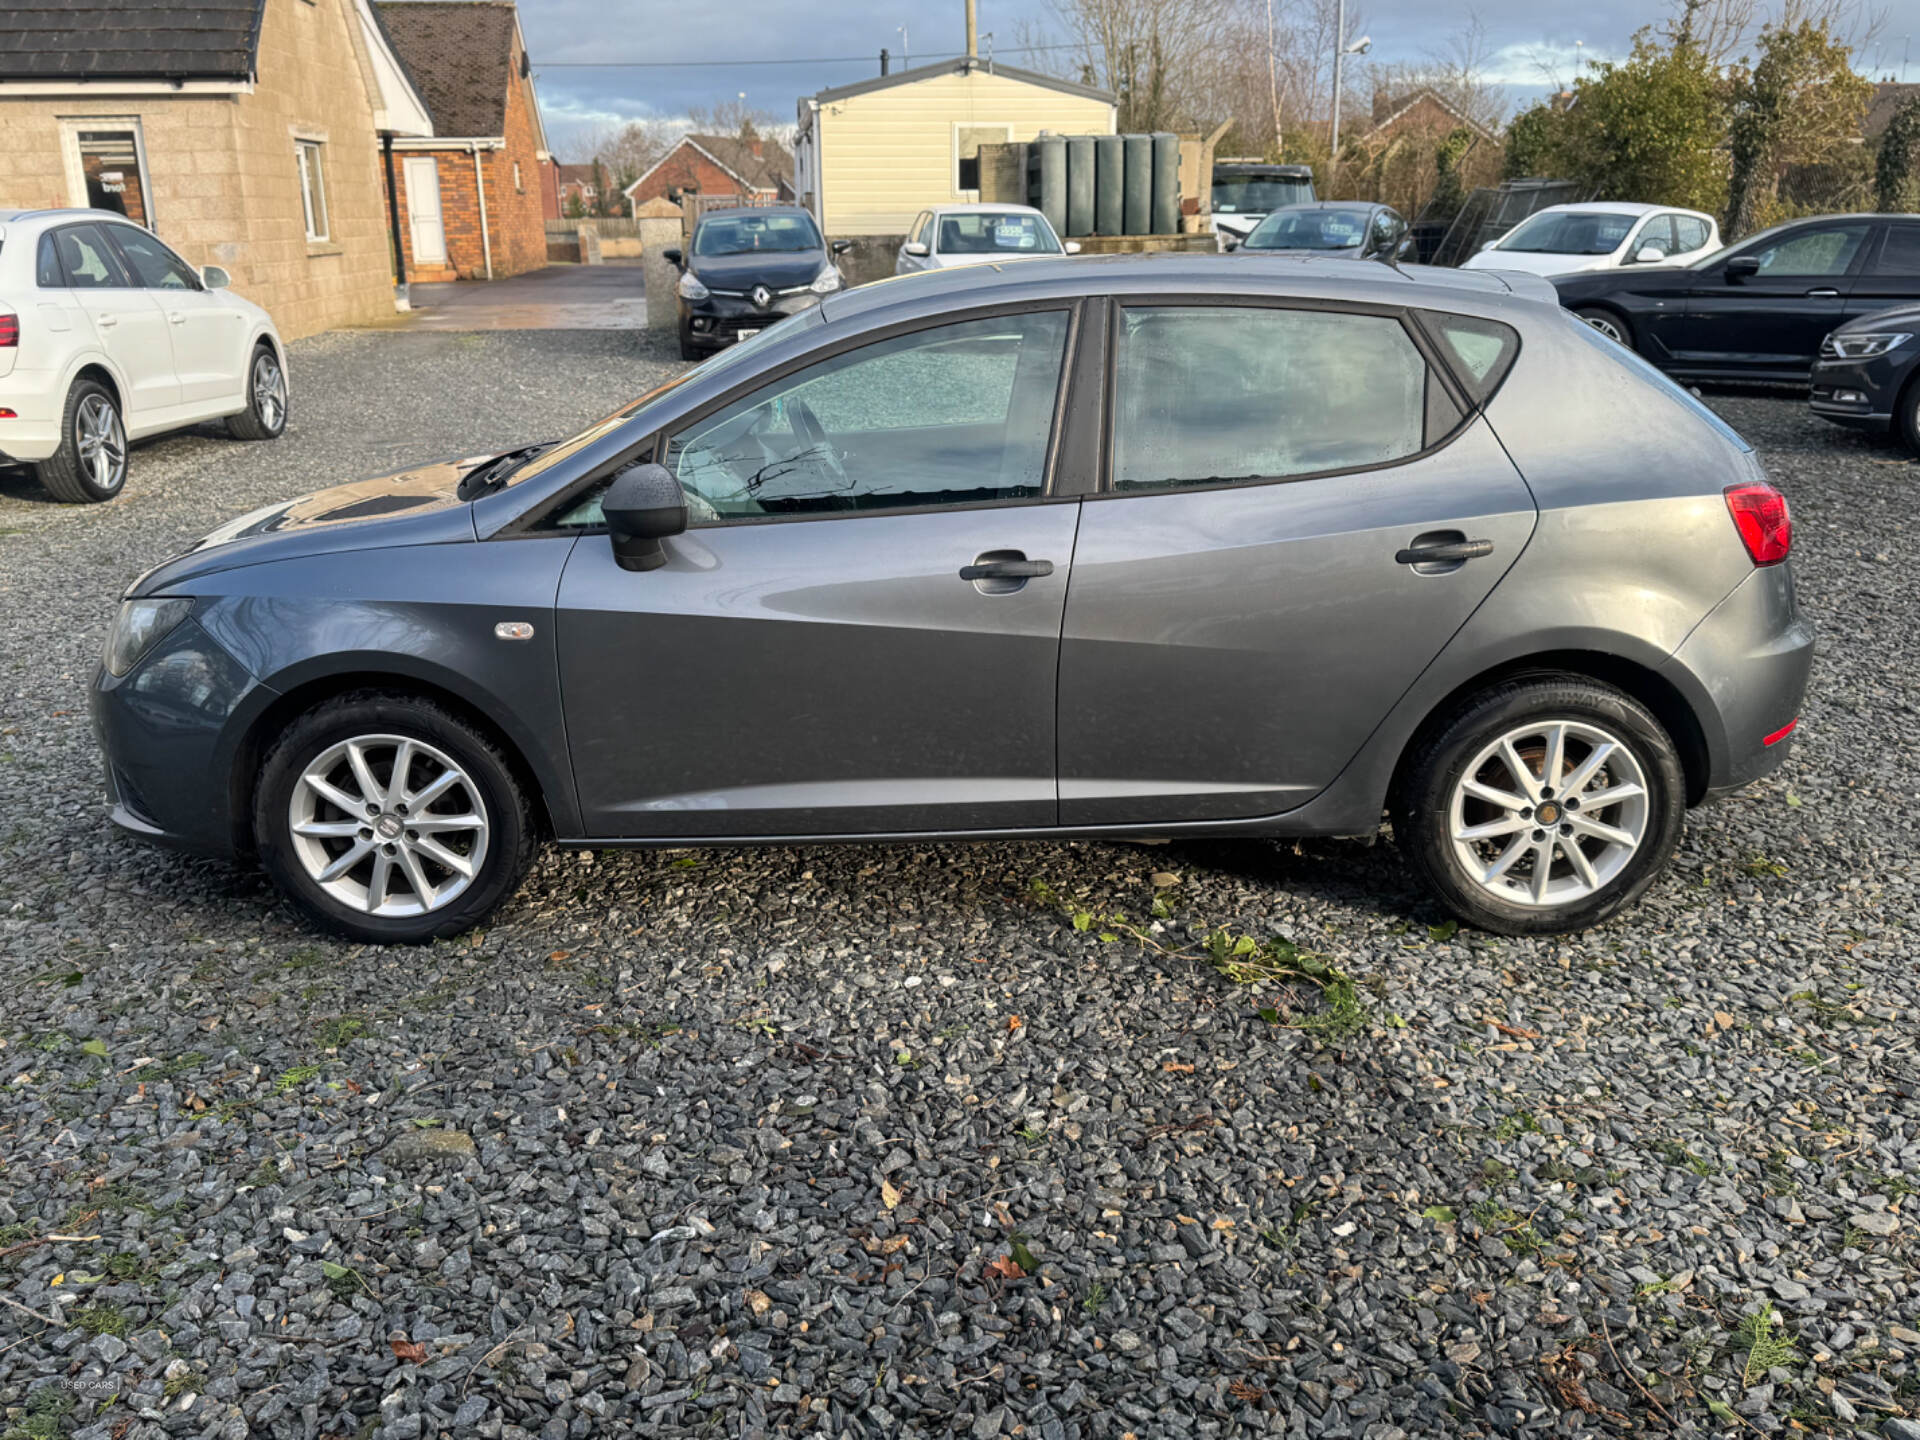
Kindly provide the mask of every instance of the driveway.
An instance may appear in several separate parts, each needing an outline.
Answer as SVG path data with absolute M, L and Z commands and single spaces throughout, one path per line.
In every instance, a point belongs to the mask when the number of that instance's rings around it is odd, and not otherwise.
M 400 328 L 433 331 L 468 331 L 538 329 L 567 330 L 643 330 L 647 322 L 643 272 L 638 263 L 594 265 L 553 265 L 514 277 L 489 281 L 414 283 L 408 290 L 413 311 L 398 317 Z
M 1753 441 L 1796 509 L 1800 592 L 1821 627 L 1821 659 L 1791 763 L 1761 787 L 1692 816 L 1674 867 L 1621 922 L 1576 939 L 1495 940 L 1443 924 L 1386 845 L 1004 843 L 548 854 L 488 932 L 406 951 L 334 943 L 302 930 L 257 875 L 136 845 L 107 827 L 83 695 L 118 594 L 131 576 L 231 515 L 333 479 L 568 431 L 655 383 L 677 364 L 641 335 L 352 333 L 295 344 L 293 428 L 271 446 L 193 435 L 141 447 L 122 501 L 60 508 L 0 479 L 0 909 L 0 1423 L 83 1440 L 195 1435 L 592 1435 L 1453 1436 L 1854 1431 L 1912 1440 L 1920 1393 L 1920 1059 L 1916 1059 L 1920 597 L 1907 572 L 1916 468 L 1888 448 L 1823 427 L 1788 399 L 1709 397 Z M 1263 967 L 1216 969 L 1208 954 L 1243 934 L 1272 944 Z M 741 729 L 742 745 L 778 744 L 776 714 Z

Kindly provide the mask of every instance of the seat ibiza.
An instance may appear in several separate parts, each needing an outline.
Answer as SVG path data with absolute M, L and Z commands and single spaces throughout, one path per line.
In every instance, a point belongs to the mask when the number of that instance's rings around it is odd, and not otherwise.
M 1561 932 L 1601 922 L 1641 895 L 1673 852 L 1686 808 L 1776 768 L 1796 722 L 1813 646 L 1788 567 L 1788 509 L 1737 434 L 1644 363 L 1555 306 L 1547 284 L 1524 276 L 1287 259 L 1115 258 L 920 275 L 826 298 L 562 442 L 364 481 L 245 515 L 133 582 L 91 692 L 115 820 L 138 834 L 257 861 L 314 922 L 368 941 L 420 941 L 475 925 L 514 891 L 538 842 L 597 847 L 985 837 L 1355 835 L 1390 823 L 1411 865 L 1457 917 L 1500 933 Z

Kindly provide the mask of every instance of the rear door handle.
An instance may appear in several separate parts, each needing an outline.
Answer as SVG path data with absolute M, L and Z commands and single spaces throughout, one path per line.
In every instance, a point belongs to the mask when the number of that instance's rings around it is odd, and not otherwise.
M 95 316 L 96 324 L 103 328 L 110 328 L 117 324 L 117 317 L 107 314 L 103 314 Z
M 982 557 L 973 563 L 962 567 L 958 576 L 965 581 L 1008 579 L 1022 580 L 1050 576 L 1054 570 L 1054 563 L 1048 560 L 1030 560 L 1023 558 L 991 559 Z
M 1838 298 L 1840 293 L 1837 289 L 1829 287 L 1810 289 L 1805 294 L 1807 298 Z
M 1477 539 L 1419 545 L 1399 550 L 1394 557 L 1398 564 L 1413 565 L 1436 563 L 1457 563 L 1484 557 L 1493 553 L 1494 545 L 1490 539 Z
M 169 312 L 169 318 L 172 324 L 180 325 L 185 323 L 185 317 L 183 313 L 179 312 Z

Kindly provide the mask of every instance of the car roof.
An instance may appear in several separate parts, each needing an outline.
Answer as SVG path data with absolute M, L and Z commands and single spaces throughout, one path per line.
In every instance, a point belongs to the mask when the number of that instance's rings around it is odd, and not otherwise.
M 986 261 L 975 265 L 885 278 L 829 297 L 820 309 L 825 323 L 881 324 L 969 306 L 1107 295 L 1153 295 L 1165 293 L 1343 300 L 1385 305 L 1453 308 L 1466 301 L 1534 306 L 1554 302 L 1551 287 L 1530 277 L 1491 271 L 1401 265 L 1282 252 L 1243 254 L 1230 260 L 1214 254 L 1116 255 Z
M 56 223 L 86 218 L 111 220 L 132 223 L 127 216 L 116 211 L 97 208 L 75 207 L 30 209 L 0 209 L 0 223 L 15 224 L 26 224 L 34 222 Z
M 709 210 L 701 217 L 700 224 L 705 224 L 708 220 L 722 218 L 736 218 L 743 214 L 758 217 L 789 216 L 803 216 L 812 220 L 812 212 L 799 205 L 757 205 L 753 206 L 738 206 Z
M 1383 202 L 1351 201 L 1317 199 L 1313 201 L 1296 202 L 1277 207 L 1269 214 L 1278 214 L 1293 211 L 1332 210 L 1383 210 L 1393 208 Z
M 1021 213 L 1045 216 L 1037 208 L 1018 203 L 963 202 L 948 204 L 937 204 L 926 207 L 933 214 L 961 213 Z

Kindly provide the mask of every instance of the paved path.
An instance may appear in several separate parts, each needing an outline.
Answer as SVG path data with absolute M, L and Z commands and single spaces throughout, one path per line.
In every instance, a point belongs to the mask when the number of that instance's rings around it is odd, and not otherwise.
M 513 329 L 638 330 L 646 326 L 643 272 L 638 264 L 596 265 L 556 265 L 510 278 L 488 281 L 414 283 L 409 290 L 413 311 L 397 317 L 402 329 L 442 331 L 475 331 Z

